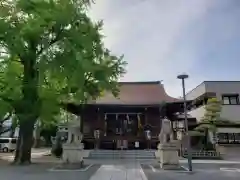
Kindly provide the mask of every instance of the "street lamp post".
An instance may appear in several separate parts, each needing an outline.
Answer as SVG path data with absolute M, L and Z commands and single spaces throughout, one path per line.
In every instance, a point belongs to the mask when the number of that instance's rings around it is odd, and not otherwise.
M 183 97 L 184 105 L 184 113 L 185 129 L 185 134 L 187 142 L 187 153 L 188 165 L 189 171 L 192 171 L 192 159 L 190 149 L 190 140 L 188 128 L 187 110 L 186 100 L 185 85 L 185 79 L 189 78 L 187 74 L 180 74 L 182 75 L 178 75 L 177 78 L 182 80 Z

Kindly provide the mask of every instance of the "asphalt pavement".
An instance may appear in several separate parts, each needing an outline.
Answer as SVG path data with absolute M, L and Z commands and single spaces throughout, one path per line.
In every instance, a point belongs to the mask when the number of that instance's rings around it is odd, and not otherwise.
M 162 170 L 155 165 L 154 164 L 152 165 L 148 164 L 142 165 L 143 170 L 148 180 L 162 180 L 160 179 L 166 180 L 170 180 L 168 179 L 175 180 L 203 180 L 204 178 L 208 180 L 227 180 L 225 179 L 231 180 L 240 179 L 240 164 L 213 164 L 207 163 L 203 164 L 197 163 L 199 164 L 193 164 L 193 171 L 191 172 L 188 171 L 183 169 L 184 170 L 180 170 L 170 171 Z M 182 164 L 180 165 L 186 169 L 187 169 L 187 164 Z
M 99 169 L 100 165 L 94 165 L 90 167 L 87 171 L 48 171 L 52 168 L 53 168 L 52 164 L 33 164 L 29 166 L 9 166 L 11 165 L 0 166 L 0 179 L 3 180 L 89 180 L 92 175 Z
M 240 180 L 240 161 L 208 160 L 203 160 L 193 161 L 193 172 L 187 172 L 187 164 L 186 160 L 181 160 L 181 165 L 184 169 L 176 171 L 165 171 L 160 169 L 156 161 L 115 161 L 109 161 L 86 161 L 87 164 L 94 164 L 88 170 L 84 171 L 48 171 L 58 164 L 48 163 L 33 164 L 29 166 L 11 166 L 8 164 L 0 164 L 0 180 L 41 180 L 45 179 L 56 180 L 113 180 L 133 180 L 137 179 L 142 180 L 189 180 L 203 180 L 204 178 L 208 180 Z

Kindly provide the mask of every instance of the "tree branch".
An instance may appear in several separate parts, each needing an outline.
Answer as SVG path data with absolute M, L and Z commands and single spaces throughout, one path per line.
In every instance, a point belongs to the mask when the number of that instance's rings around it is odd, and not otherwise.
M 42 52 L 46 49 L 50 47 L 58 41 L 60 40 L 61 33 L 63 32 L 63 29 L 59 29 L 61 30 L 57 33 L 55 38 L 50 41 L 48 47 L 41 46 L 40 50 L 37 52 L 37 56 L 40 56 L 38 55 L 42 54 Z
M 11 127 L 9 127 L 5 129 L 0 131 L 0 135 L 4 134 L 5 133 L 10 131 L 11 129 Z
M 14 100 L 1 95 L 0 94 L 0 99 L 1 99 L 6 102 L 8 103 L 12 103 L 11 104 L 15 101 Z
M 5 122 L 7 120 L 12 116 L 12 111 L 10 114 L 9 112 L 7 116 L 6 116 L 1 120 L 0 121 L 1 124 Z

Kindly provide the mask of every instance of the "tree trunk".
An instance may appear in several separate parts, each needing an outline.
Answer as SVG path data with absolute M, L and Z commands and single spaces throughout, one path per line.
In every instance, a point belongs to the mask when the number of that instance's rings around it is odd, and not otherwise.
M 31 121 L 23 121 L 25 122 L 20 124 L 19 136 L 17 144 L 17 148 L 15 154 L 14 163 L 19 164 L 30 164 L 31 162 L 31 151 L 33 140 L 33 133 L 34 123 Z
M 22 99 L 15 103 L 15 112 L 18 118 L 19 122 L 19 137 L 18 148 L 16 151 L 14 162 L 18 164 L 31 164 L 31 151 L 33 140 L 33 135 L 34 125 L 39 116 L 41 105 L 41 100 L 39 99 L 38 88 L 39 72 L 36 66 L 36 46 L 33 41 L 29 45 L 30 50 L 22 60 L 23 64 L 23 70 L 22 93 Z
M 19 153 L 20 149 L 21 139 L 22 138 L 20 134 L 21 134 L 21 130 L 19 130 L 17 142 L 15 153 L 15 155 L 13 163 L 17 163 L 19 158 Z

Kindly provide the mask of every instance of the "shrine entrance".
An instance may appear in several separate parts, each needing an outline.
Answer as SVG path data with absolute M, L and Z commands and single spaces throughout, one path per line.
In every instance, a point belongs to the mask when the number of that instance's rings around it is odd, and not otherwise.
M 121 149 L 119 150 L 128 149 L 128 140 L 127 140 L 121 139 L 123 140 L 117 140 L 117 144 L 116 149 Z
M 113 139 L 114 145 L 114 149 L 116 149 L 120 150 L 132 148 L 132 144 L 134 144 L 130 141 L 137 137 L 138 129 L 138 123 L 140 118 L 140 114 L 138 113 L 106 113 L 105 116 L 105 128 L 106 132 L 105 133 L 105 137 L 110 137 Z

